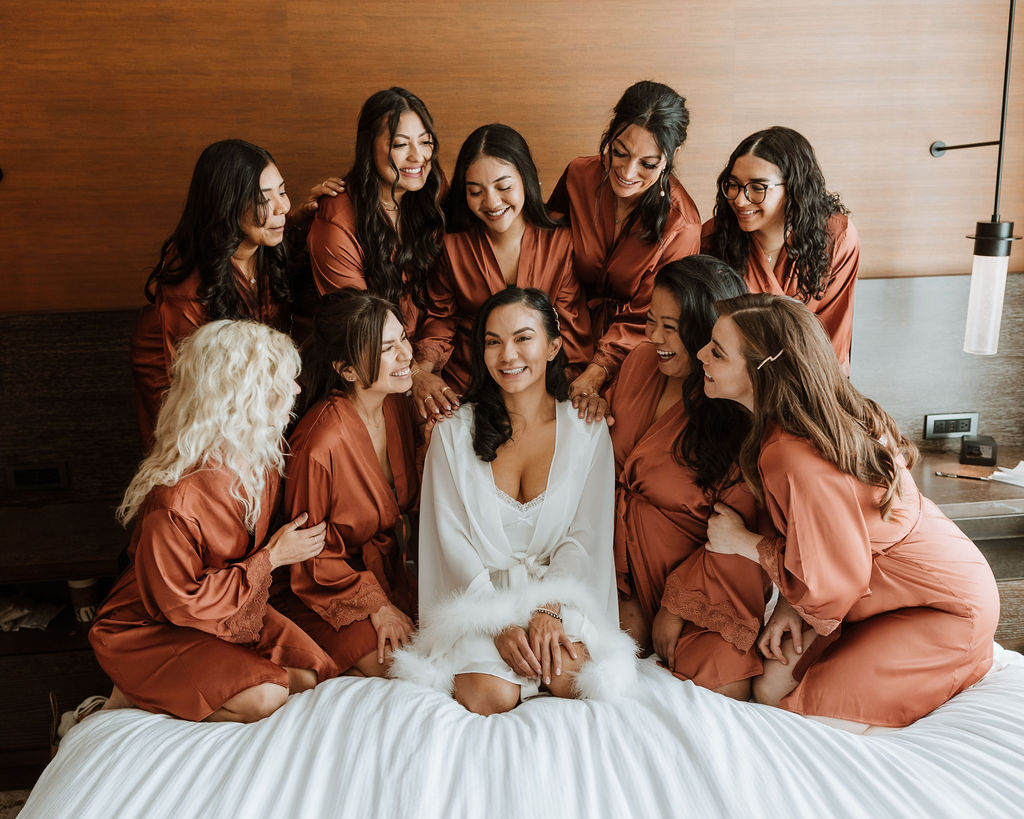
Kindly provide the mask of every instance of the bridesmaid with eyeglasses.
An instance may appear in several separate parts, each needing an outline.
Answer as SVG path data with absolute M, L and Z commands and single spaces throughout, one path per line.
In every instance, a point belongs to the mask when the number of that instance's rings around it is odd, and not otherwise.
M 828 335 L 844 372 L 849 375 L 852 334 L 854 289 L 859 267 L 859 237 L 838 194 L 828 192 L 815 152 L 807 139 L 793 129 L 776 126 L 751 134 L 737 146 L 719 177 L 714 216 L 702 226 L 702 252 L 718 257 L 744 275 L 749 291 L 786 295 L 798 299 L 817 315 Z

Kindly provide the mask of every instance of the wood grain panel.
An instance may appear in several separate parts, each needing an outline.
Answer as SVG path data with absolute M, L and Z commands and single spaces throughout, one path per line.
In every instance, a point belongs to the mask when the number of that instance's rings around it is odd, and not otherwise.
M 548 190 L 571 157 L 595 151 L 611 107 L 626 85 L 644 76 L 667 82 L 688 97 L 693 122 L 678 173 L 706 217 L 710 215 L 714 180 L 735 143 L 756 128 L 785 123 L 805 132 L 817 149 L 831 187 L 844 195 L 862 235 L 864 276 L 967 273 L 971 248 L 964 235 L 990 216 L 996 149 L 962 150 L 934 160 L 926 149 L 935 138 L 950 144 L 996 138 L 998 127 L 1007 0 L 827 3 L 810 0 L 660 2 L 561 4 L 529 0 L 509 15 L 507 3 L 445 1 L 409 6 L 323 0 L 254 4 L 235 0 L 137 4 L 121 0 L 42 0 L 0 6 L 0 44 L 6 60 L 0 79 L 0 165 L 6 176 L 0 184 L 0 272 L 4 277 L 0 311 L 128 308 L 141 302 L 141 284 L 180 209 L 195 158 L 206 143 L 238 135 L 270 148 L 296 197 L 326 174 L 348 168 L 358 107 L 375 89 L 401 83 L 423 97 L 435 117 L 448 170 L 466 133 L 483 122 L 504 121 L 523 131 L 533 148 Z M 1024 222 L 1024 39 L 1018 27 L 1006 151 L 1004 217 Z M 1024 270 L 1024 255 L 1017 250 L 1010 267 Z

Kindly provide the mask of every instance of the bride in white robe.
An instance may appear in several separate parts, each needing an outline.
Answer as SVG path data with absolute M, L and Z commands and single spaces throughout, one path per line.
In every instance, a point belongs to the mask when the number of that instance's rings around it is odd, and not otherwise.
M 474 382 L 455 416 L 434 428 L 423 476 L 419 541 L 420 630 L 411 647 L 395 654 L 392 675 L 452 693 L 472 710 L 478 710 L 460 696 L 456 677 L 483 675 L 505 681 L 514 698 L 480 713 L 498 713 L 544 688 L 556 696 L 611 697 L 629 690 L 636 673 L 635 644 L 619 630 L 612 547 L 614 496 L 614 459 L 606 424 L 583 422 L 568 401 L 563 356 L 554 310 L 541 290 L 510 288 L 492 297 L 482 308 L 474 336 Z M 507 407 L 504 435 L 499 420 L 496 436 L 475 430 L 487 389 Z M 561 666 L 555 654 L 562 654 L 572 686 L 551 676 Z M 541 633 L 559 632 L 548 657 Z

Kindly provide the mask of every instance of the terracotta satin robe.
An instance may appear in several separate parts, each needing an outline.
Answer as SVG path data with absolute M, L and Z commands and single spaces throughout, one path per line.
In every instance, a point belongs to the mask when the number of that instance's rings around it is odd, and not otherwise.
M 859 238 L 853 223 L 844 214 L 836 214 L 829 218 L 828 233 L 832 240 L 831 265 L 827 274 L 828 283 L 822 298 L 806 301 L 808 308 L 817 315 L 830 338 L 844 372 L 849 374 L 853 324 L 854 290 L 859 269 Z M 770 293 L 798 298 L 794 265 L 783 248 L 773 269 L 757 242 L 751 242 L 751 254 L 748 258 L 746 271 L 741 271 L 751 292 Z M 702 241 L 706 250 L 714 227 L 714 218 L 703 225 Z
M 155 291 L 155 302 L 144 307 L 140 313 L 131 341 L 131 362 L 135 383 L 136 407 L 141 437 L 145 448 L 150 447 L 157 417 L 164 395 L 170 385 L 170 367 L 176 357 L 176 346 L 211 319 L 198 295 L 200 280 L 199 272 L 195 271 L 176 285 L 157 284 Z M 287 307 L 274 300 L 265 281 L 261 282 L 258 296 L 253 293 L 246 277 L 235 267 L 235 284 L 246 305 L 248 318 L 285 331 L 289 316 Z
M 444 379 L 460 394 L 468 386 L 473 323 L 481 306 L 491 295 L 505 289 L 506 284 L 485 230 L 475 227 L 467 231 L 446 235 L 438 268 L 428 287 L 429 306 L 421 325 L 418 352 L 419 358 L 433 362 L 435 374 L 443 370 Z M 591 360 L 593 352 L 589 313 L 573 271 L 572 234 L 568 228 L 538 229 L 528 223 L 522 239 L 516 285 L 520 287 L 535 287 L 548 294 L 558 314 L 562 339 L 570 364 L 570 377 L 578 376 Z
M 763 615 L 767 580 L 759 565 L 738 556 L 713 554 L 702 548 L 707 540 L 707 522 L 718 500 L 734 508 L 753 529 L 758 517 L 752 495 L 742 482 L 729 487 L 717 497 L 697 486 L 695 473 L 673 459 L 674 442 L 687 420 L 681 399 L 655 421 L 653 417 L 667 378 L 659 371 L 656 349 L 650 342 L 642 342 L 625 360 L 611 396 L 611 410 L 617 422 L 610 428 L 616 463 L 615 561 L 621 591 L 635 594 L 649 627 L 662 604 L 689 622 L 677 645 L 676 674 L 710 688 L 760 673 L 762 665 L 753 647 Z M 724 596 L 748 613 L 742 624 L 733 616 L 725 623 L 717 614 L 716 601 Z M 685 586 L 699 584 L 700 595 L 688 594 Z
M 613 377 L 629 351 L 643 340 L 646 313 L 649 308 L 655 273 L 663 264 L 700 252 L 700 218 L 695 203 L 675 177 L 670 177 L 671 206 L 660 242 L 649 244 L 642 239 L 637 225 L 628 233 L 615 237 L 615 195 L 604 180 L 605 172 L 599 156 L 577 158 L 569 164 L 555 188 L 548 203 L 552 210 L 567 215 L 571 223 L 576 273 L 590 307 L 592 330 L 596 347 L 593 362 L 605 367 Z
M 204 469 L 187 474 L 174 486 L 154 487 L 139 512 L 129 550 L 131 563 L 98 611 L 89 636 L 99 664 L 126 696 L 140 708 L 196 721 L 204 719 L 237 694 L 250 687 L 267 682 L 289 687 L 286 667 L 313 669 L 320 682 L 339 673 L 331 659 L 297 626 L 267 603 L 272 571 L 265 545 L 279 495 L 280 479 L 269 472 L 255 533 L 246 531 L 242 505 L 230 495 L 233 476 L 225 469 Z
M 394 478 L 394 491 L 384 476 L 366 428 L 349 399 L 336 394 L 310 408 L 292 435 L 283 508 L 289 520 L 307 511 L 311 526 L 327 520 L 326 544 L 320 555 L 291 567 L 291 589 L 304 606 L 297 608 L 282 602 L 280 607 L 304 627 L 331 655 L 343 672 L 376 646 L 376 636 L 367 618 L 390 601 L 409 614 L 415 613 L 415 582 L 405 566 L 404 544 L 399 542 L 396 526 L 408 534 L 409 515 L 416 503 L 419 490 L 413 417 L 407 396 L 388 395 L 383 406 L 387 429 L 388 458 Z M 362 622 L 362 627 L 349 630 L 349 626 Z
M 359 241 L 356 211 L 348 193 L 341 193 L 334 197 L 322 196 L 308 235 L 307 242 L 314 281 L 321 296 L 344 287 L 352 287 L 365 290 L 367 286 L 364 270 L 364 252 Z M 408 334 L 415 338 L 420 317 L 419 310 L 407 292 L 402 295 L 400 306 Z M 403 284 L 407 281 L 403 272 Z
M 764 539 L 757 545 L 762 566 L 788 600 L 819 636 L 796 665 L 797 686 L 782 702 L 782 707 L 800 713 L 839 718 L 880 726 L 906 726 L 981 678 L 991 668 L 993 635 L 999 619 L 999 597 L 990 567 L 972 542 L 929 500 L 921 496 L 908 470 L 900 467 L 901 497 L 895 501 L 889 520 L 883 520 L 876 504 L 881 491 L 854 479 L 823 459 L 807 441 L 776 429 L 765 434 L 758 466 L 763 482 L 766 505 L 780 537 Z

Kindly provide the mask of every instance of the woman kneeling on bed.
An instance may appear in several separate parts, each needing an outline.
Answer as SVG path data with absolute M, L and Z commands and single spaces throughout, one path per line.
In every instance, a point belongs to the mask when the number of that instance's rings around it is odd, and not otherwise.
M 709 549 L 757 560 L 780 590 L 779 602 L 758 642 L 766 660 L 763 674 L 752 682 L 755 700 L 802 714 L 839 720 L 841 727 L 863 731 L 866 725 L 894 727 L 909 725 L 979 679 L 989 670 L 1000 604 L 992 572 L 977 548 L 932 502 L 921 496 L 906 465 L 915 451 L 886 412 L 856 391 L 845 377 L 819 320 L 802 304 L 788 297 L 758 294 L 721 301 L 711 342 L 700 351 L 708 397 L 736 400 L 751 412 L 752 426 L 740 453 L 741 470 L 756 499 L 764 504 L 780 537 L 764 538 L 747 530 L 738 514 L 721 503 L 708 525 Z
M 116 685 L 106 708 L 133 706 L 190 720 L 253 722 L 273 713 L 288 697 L 338 673 L 333 661 L 299 627 L 267 604 L 272 569 L 311 558 L 323 548 L 325 525 L 303 528 L 307 518 L 303 513 L 271 535 L 269 527 L 277 506 L 284 461 L 284 431 L 298 389 L 299 355 L 287 336 L 256 322 L 219 320 L 202 326 L 181 345 L 154 432 L 155 444 L 128 487 L 118 513 L 122 522 L 136 521 L 128 551 L 131 563 L 99 610 L 89 637 L 99 663 Z
M 541 689 L 557 697 L 606 697 L 625 691 L 635 675 L 635 645 L 619 630 L 612 550 L 614 460 L 606 425 L 584 423 L 569 403 L 566 364 L 556 313 L 543 291 L 511 287 L 485 301 L 474 328 L 470 386 L 455 417 L 437 426 L 427 454 L 421 500 L 420 551 L 420 630 L 411 648 L 397 652 L 392 674 L 449 692 L 468 710 L 485 715 L 506 712 Z
M 317 312 L 304 370 L 304 414 L 291 437 L 284 500 L 284 514 L 307 512 L 311 523 L 327 523 L 325 547 L 321 553 L 290 568 L 290 584 L 278 582 L 272 591 L 272 602 L 316 640 L 327 651 L 343 674 L 385 677 L 391 650 L 408 641 L 414 625 L 406 613 L 415 611 L 415 581 L 406 566 L 410 514 L 419 494 L 415 428 L 411 399 L 405 395 L 412 387 L 412 349 L 397 307 L 372 293 L 349 287 L 324 295 Z

